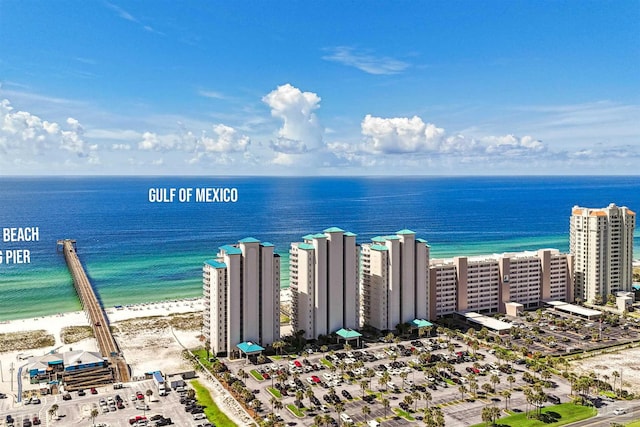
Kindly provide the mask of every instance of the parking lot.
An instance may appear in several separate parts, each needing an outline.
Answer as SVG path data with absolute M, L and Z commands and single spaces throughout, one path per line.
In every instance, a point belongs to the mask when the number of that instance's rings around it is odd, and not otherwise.
M 161 418 L 171 418 L 173 425 L 191 427 L 205 424 L 206 420 L 194 419 L 194 414 L 185 411 L 185 405 L 180 403 L 180 395 L 175 391 L 169 392 L 167 396 L 158 396 L 158 391 L 151 379 L 127 384 L 121 389 L 115 389 L 111 386 L 96 388 L 96 394 L 92 394 L 89 390 L 85 390 L 84 395 L 80 397 L 77 392 L 70 393 L 71 400 L 63 400 L 63 394 L 43 396 L 38 404 L 23 405 L 10 410 L 1 411 L 3 415 L 0 423 L 3 427 L 7 425 L 7 415 L 12 416 L 14 427 L 23 427 L 29 425 L 23 420 L 27 419 L 32 423 L 34 415 L 42 421 L 42 425 L 57 426 L 64 426 L 75 425 L 88 427 L 92 425 L 91 414 L 92 410 L 98 410 L 98 415 L 95 419 L 96 426 L 105 425 L 111 427 L 152 426 L 159 422 Z M 49 411 L 56 404 L 58 408 L 54 415 L 49 417 Z M 151 398 L 146 395 L 148 389 L 153 391 Z M 136 422 L 136 418 L 141 419 L 146 418 L 147 422 Z M 117 405 L 120 397 L 121 405 Z
M 487 405 L 495 405 L 504 408 L 505 402 L 501 392 L 510 390 L 509 408 L 524 408 L 526 402 L 520 387 L 527 385 L 522 376 L 528 370 L 525 365 L 507 365 L 485 350 L 475 353 L 465 343 L 452 339 L 423 338 L 398 344 L 370 343 L 363 349 L 322 354 L 315 353 L 304 359 L 282 360 L 260 365 L 251 365 L 242 360 L 228 363 L 234 373 L 241 369 L 246 372 L 261 373 L 266 378 L 260 381 L 250 374 L 245 381 L 248 388 L 257 390 L 256 396 L 262 401 L 263 417 L 270 413 L 276 400 L 282 402 L 282 409 L 274 409 L 287 424 L 314 425 L 314 418 L 319 415 L 332 417 L 327 423 L 338 424 L 343 413 L 356 423 L 362 423 L 375 418 L 384 419 L 384 426 L 403 425 L 423 418 L 421 408 L 441 404 L 447 426 L 464 426 L 481 421 L 481 408 Z M 560 378 L 551 378 L 553 385 L 549 392 L 561 396 L 561 401 L 566 402 L 571 387 Z M 288 405 L 296 405 L 304 415 L 299 418 L 288 409 Z M 271 387 L 281 395 L 281 399 L 274 399 Z
M 510 334 L 502 337 L 504 346 L 515 349 L 525 347 L 532 353 L 537 351 L 547 355 L 561 355 L 573 352 L 588 351 L 608 346 L 622 344 L 640 339 L 640 324 L 634 320 L 622 321 L 617 325 L 610 324 L 606 321 L 589 320 L 565 313 L 549 309 L 545 309 L 538 312 L 531 312 L 518 318 L 508 317 L 501 320 L 511 322 L 516 330 Z

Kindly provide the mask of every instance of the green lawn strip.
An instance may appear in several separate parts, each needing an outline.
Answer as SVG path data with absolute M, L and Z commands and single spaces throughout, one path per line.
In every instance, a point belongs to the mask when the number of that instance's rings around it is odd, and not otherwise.
M 415 419 L 412 415 L 405 411 L 399 408 L 393 408 L 393 412 L 394 412 L 399 416 L 400 416 L 409 421 L 415 421 Z
M 324 358 L 320 359 L 320 361 L 321 363 L 329 368 L 332 368 L 333 366 L 333 364 L 331 362 Z
M 205 406 L 204 413 L 208 420 L 219 427 L 236 427 L 236 424 L 231 421 L 217 406 L 211 396 L 207 388 L 205 387 L 196 380 L 189 381 L 196 393 L 197 401 L 204 406 Z
M 213 354 L 209 352 L 209 357 L 207 357 L 207 351 L 204 349 L 198 349 L 196 350 L 192 350 L 192 352 L 205 367 L 209 370 L 213 369 L 212 368 L 213 363 L 208 360 L 213 357 Z
M 508 426 L 513 427 L 555 427 L 586 419 L 596 415 L 597 411 L 591 407 L 576 405 L 569 403 L 562 404 L 546 407 L 542 409 L 542 414 L 555 414 L 554 418 L 559 421 L 547 423 L 537 419 L 528 419 L 525 413 L 521 413 L 501 418 L 495 423 L 504 427 Z M 471 427 L 485 427 L 487 423 L 480 423 Z
M 287 407 L 287 409 L 297 417 L 300 418 L 304 418 L 304 414 L 297 406 L 293 404 L 289 404 L 285 406 Z
M 267 390 L 275 397 L 279 399 L 283 398 L 282 397 L 282 395 L 279 390 L 276 389 L 272 387 L 268 387 Z
M 250 374 L 258 381 L 264 381 L 264 377 L 256 370 L 254 369 L 250 371 Z
M 640 420 L 636 420 L 638 421 L 632 421 L 631 423 L 627 424 L 625 424 L 625 427 L 640 427 Z

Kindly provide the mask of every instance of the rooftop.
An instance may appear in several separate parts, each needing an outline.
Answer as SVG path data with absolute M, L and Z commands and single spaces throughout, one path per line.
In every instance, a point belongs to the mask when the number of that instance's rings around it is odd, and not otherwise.
M 344 232 L 345 231 L 337 227 L 331 227 L 324 230 L 325 233 Z
M 374 244 L 369 247 L 373 250 L 382 251 L 387 251 L 390 249 L 386 246 L 384 245 L 380 245 Z
M 224 245 L 219 247 L 220 250 L 225 252 L 229 255 L 241 255 L 242 253 L 241 249 L 235 246 L 231 245 Z
M 412 326 L 420 328 L 425 327 L 432 327 L 433 325 L 432 323 L 423 319 L 414 319 L 411 323 Z
M 572 304 L 562 301 L 548 301 L 546 303 L 556 309 L 578 315 L 582 316 L 591 317 L 599 316 L 603 313 L 597 310 L 584 307 Z
M 298 246 L 299 249 L 308 250 L 313 250 L 316 248 L 311 244 L 305 243 L 302 243 L 298 244 Z
M 247 237 L 238 241 L 240 242 L 238 243 L 260 243 L 260 240 L 256 239 L 252 237 Z
M 250 341 L 246 341 L 248 342 L 243 342 L 237 345 L 236 347 L 246 354 L 251 354 L 260 352 L 265 350 L 263 347 Z
M 411 230 L 405 229 L 403 229 L 397 232 L 398 235 L 406 235 L 413 234 L 411 235 L 417 234 Z
M 458 314 L 466 318 L 467 320 L 485 327 L 490 330 L 499 331 L 508 330 L 512 328 L 511 324 L 494 318 L 486 316 L 476 312 L 459 312 Z
M 342 338 L 347 339 L 349 339 L 358 338 L 362 336 L 360 333 L 351 329 L 346 329 L 342 328 L 335 333 Z
M 225 268 L 227 267 L 225 263 L 214 259 L 209 260 L 205 261 L 205 264 L 207 264 L 214 268 Z

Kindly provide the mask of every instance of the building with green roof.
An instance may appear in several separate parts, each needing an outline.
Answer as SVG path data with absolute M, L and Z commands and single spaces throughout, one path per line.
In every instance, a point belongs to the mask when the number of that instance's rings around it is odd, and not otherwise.
M 205 261 L 203 269 L 204 310 L 203 317 L 203 334 L 210 343 L 212 352 L 217 355 L 227 355 L 231 357 L 239 357 L 241 352 L 251 352 L 253 348 L 246 347 L 244 351 L 241 343 L 251 343 L 258 346 L 268 346 L 280 338 L 280 258 L 274 251 L 274 245 L 270 243 L 263 243 L 251 236 L 238 241 L 235 245 L 221 245 L 216 258 Z
M 290 265 L 290 287 L 292 295 L 292 324 L 295 331 L 304 330 L 306 339 L 315 339 L 321 335 L 327 335 L 342 328 L 355 328 L 359 327 L 358 304 L 358 252 L 356 244 L 356 234 L 334 227 L 329 227 L 321 233 L 303 235 L 303 242 L 295 242 L 291 244 L 289 265 Z
M 394 330 L 397 325 L 410 322 L 416 319 L 429 319 L 428 307 L 429 289 L 429 247 L 423 239 L 416 239 L 414 231 L 403 229 L 392 235 L 379 236 L 372 238 L 372 243 L 361 244 L 360 307 L 361 323 L 368 325 L 380 330 Z

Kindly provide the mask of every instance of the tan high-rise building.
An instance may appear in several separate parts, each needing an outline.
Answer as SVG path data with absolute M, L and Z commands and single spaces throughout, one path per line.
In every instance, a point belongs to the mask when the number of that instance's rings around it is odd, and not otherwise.
M 263 243 L 253 238 L 244 238 L 235 245 L 222 245 L 216 258 L 205 262 L 203 267 L 204 317 L 203 333 L 210 342 L 212 352 L 218 354 L 237 355 L 238 351 L 236 346 L 241 343 L 250 341 L 265 347 L 280 339 L 280 256 L 275 254 L 273 244 Z
M 356 245 L 356 235 L 333 226 L 320 233 L 303 236 L 303 242 L 295 242 L 291 244 L 290 255 L 290 286 L 292 297 L 292 324 L 295 331 L 304 330 L 306 339 L 312 339 L 335 332 L 342 328 L 359 328 L 358 312 L 358 249 Z
M 606 302 L 608 295 L 621 291 L 630 291 L 632 283 L 633 238 L 635 228 L 636 214 L 626 207 L 619 207 L 611 203 L 607 208 L 596 209 L 573 206 L 570 222 L 570 252 L 573 256 L 575 298 L 587 302 Z
M 572 302 L 572 294 L 571 256 L 554 249 L 542 249 L 535 252 L 530 251 L 524 252 L 474 256 L 470 257 L 457 257 L 450 259 L 433 259 L 430 263 L 430 283 L 429 312 L 431 320 L 456 312 L 474 311 L 484 313 L 505 312 L 505 303 L 512 302 L 523 304 L 527 308 L 540 307 L 544 301 L 557 300 Z
M 363 244 L 361 248 L 361 273 L 360 292 L 361 296 L 360 311 L 361 325 L 367 324 L 380 330 L 393 330 L 398 324 L 408 323 L 416 319 L 428 320 L 429 258 L 429 247 L 424 239 L 416 239 L 414 231 L 409 230 L 400 230 L 395 235 L 374 237 L 371 243 Z

